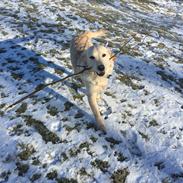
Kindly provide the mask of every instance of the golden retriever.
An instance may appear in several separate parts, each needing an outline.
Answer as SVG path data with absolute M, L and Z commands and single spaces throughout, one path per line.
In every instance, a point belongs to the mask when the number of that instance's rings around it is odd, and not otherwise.
M 106 35 L 106 31 L 102 30 L 98 30 L 100 31 L 92 32 L 85 32 L 81 34 L 74 37 L 71 42 L 70 50 L 71 58 L 71 62 L 73 67 L 74 73 L 76 73 L 80 72 L 83 68 L 84 67 L 90 67 L 91 69 L 86 71 L 79 76 L 79 77 L 86 87 L 89 104 L 97 122 L 100 129 L 105 131 L 105 128 L 104 121 L 100 113 L 99 108 L 97 103 L 100 99 L 102 91 L 104 91 L 107 85 L 108 80 L 109 76 L 111 76 L 114 64 L 115 59 L 116 58 L 112 56 L 112 51 L 108 48 L 104 46 L 100 45 L 94 45 L 92 42 L 92 38 L 94 38 L 101 37 Z

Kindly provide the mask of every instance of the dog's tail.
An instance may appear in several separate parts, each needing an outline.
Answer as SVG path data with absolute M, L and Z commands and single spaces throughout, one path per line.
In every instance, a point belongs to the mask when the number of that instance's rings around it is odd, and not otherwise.
M 107 35 L 107 31 L 105 30 L 101 30 L 103 29 L 93 32 L 86 32 L 87 36 L 89 39 L 101 37 L 105 37 Z
M 109 33 L 105 30 L 99 30 L 94 32 L 88 31 L 83 33 L 79 35 L 74 38 L 74 41 L 71 42 L 71 49 L 74 45 L 74 49 L 78 51 L 79 52 L 83 51 L 87 49 L 92 46 L 92 38 L 97 38 L 106 36 L 107 33 Z

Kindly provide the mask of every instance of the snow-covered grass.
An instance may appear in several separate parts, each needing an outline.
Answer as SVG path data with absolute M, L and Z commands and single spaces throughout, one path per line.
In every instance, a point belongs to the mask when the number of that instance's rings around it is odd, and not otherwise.
M 130 183 L 160 183 L 183 182 L 183 56 L 183 5 L 181 1 L 166 0 L 159 1 L 155 0 L 139 1 L 133 0 L 113 1 L 103 0 L 89 1 L 33 0 L 26 1 L 2 0 L 0 4 L 0 145 L 0 182 L 42 182 L 46 183 L 63 182 L 71 182 L 88 183 L 92 182 L 108 183 L 112 182 L 119 183 L 125 182 Z M 110 79 L 108 87 L 103 96 L 103 100 L 101 104 L 101 111 L 105 119 L 107 130 L 106 134 L 96 129 L 94 119 L 89 107 L 83 86 L 72 79 L 45 89 L 32 98 L 25 101 L 8 112 L 3 111 L 5 107 L 28 93 L 41 83 L 46 83 L 61 78 L 72 72 L 69 55 L 69 43 L 73 35 L 85 30 L 96 30 L 102 28 L 107 29 L 110 33 L 106 40 L 96 40 L 102 44 L 107 40 L 115 53 L 123 43 L 132 37 L 132 41 L 126 46 L 118 57 L 113 75 Z

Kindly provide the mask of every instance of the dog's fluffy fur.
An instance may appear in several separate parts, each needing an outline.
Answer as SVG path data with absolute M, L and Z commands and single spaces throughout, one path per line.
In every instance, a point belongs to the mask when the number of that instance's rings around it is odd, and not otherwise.
M 87 71 L 86 71 L 80 75 L 80 78 L 85 85 L 86 86 L 88 99 L 91 109 L 100 128 L 100 129 L 105 130 L 104 120 L 100 114 L 100 113 L 97 102 L 99 101 L 101 93 L 106 87 L 107 85 L 108 78 L 112 73 L 115 58 L 114 56 L 111 60 L 112 53 L 110 49 L 100 45 L 93 45 L 92 42 L 92 38 L 94 38 L 101 37 L 106 35 L 106 31 L 102 30 L 98 30 L 100 31 L 92 32 L 86 32 L 75 37 L 71 42 L 70 52 L 71 54 L 71 60 L 74 71 L 76 73 L 80 72 L 83 68 L 79 66 L 82 66 L 91 67 L 91 69 Z

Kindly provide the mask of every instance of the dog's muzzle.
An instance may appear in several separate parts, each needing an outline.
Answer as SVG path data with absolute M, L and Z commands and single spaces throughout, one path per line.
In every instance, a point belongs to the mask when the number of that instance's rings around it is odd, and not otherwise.
M 97 68 L 99 72 L 96 72 L 98 76 L 102 76 L 105 75 L 105 66 L 101 64 L 101 66 L 100 64 Z
M 95 73 L 99 76 L 104 76 L 105 74 L 104 70 L 103 72 L 97 72 Z

